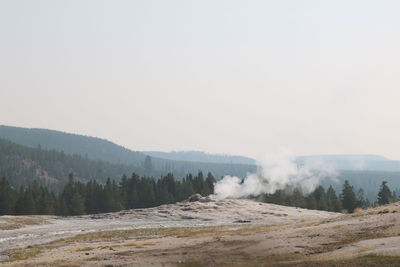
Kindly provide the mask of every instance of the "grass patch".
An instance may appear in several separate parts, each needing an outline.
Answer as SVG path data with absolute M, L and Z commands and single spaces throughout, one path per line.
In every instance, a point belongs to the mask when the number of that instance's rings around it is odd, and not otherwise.
M 29 259 L 35 257 L 39 255 L 43 252 L 43 248 L 38 247 L 34 246 L 35 247 L 29 247 L 21 249 L 12 249 L 7 251 L 7 256 L 8 254 L 9 258 L 7 261 L 7 262 L 11 262 L 16 261 Z
M 84 247 L 78 247 L 74 250 L 77 252 L 83 252 L 90 251 L 95 249 L 95 247 L 86 246 Z
M 289 264 L 280 264 L 276 266 L 296 266 L 325 267 L 333 267 L 344 266 L 349 267 L 368 266 L 375 267 L 388 266 L 386 267 L 393 266 L 400 266 L 400 256 L 386 256 L 371 254 L 362 256 L 356 258 L 348 259 L 344 259 L 324 261 L 307 261 Z
M 201 227 L 197 228 L 185 227 L 179 227 L 175 228 L 147 228 L 141 229 L 121 230 L 101 231 L 82 234 L 77 235 L 73 237 L 61 239 L 52 242 L 53 244 L 62 243 L 74 243 L 91 242 L 95 242 L 108 241 L 106 242 L 134 239 L 138 239 L 157 238 L 171 236 L 177 236 L 184 235 L 189 232 L 196 231 L 200 231 L 204 229 Z
M 10 258 L 4 262 L 11 262 L 30 259 L 36 257 L 45 252 L 52 249 L 60 247 L 58 246 L 60 245 L 56 245 L 48 243 L 44 244 L 29 246 L 25 248 L 18 248 L 10 249 L 2 253 L 6 255 Z
M 232 266 L 237 267 L 245 267 L 276 266 L 287 266 L 288 263 L 298 262 L 304 258 L 302 256 L 292 253 L 289 254 L 271 255 L 270 256 L 255 260 L 250 258 L 238 261 L 217 264 L 217 265 L 213 264 L 213 266 L 228 267 Z M 193 267 L 208 266 L 207 262 L 186 262 L 178 265 L 180 267 Z
M 391 233 L 371 232 L 363 232 L 361 233 L 348 235 L 347 237 L 340 240 L 339 241 L 326 244 L 317 248 L 312 249 L 311 253 L 309 254 L 316 254 L 325 253 L 340 249 L 350 244 L 365 240 L 381 238 L 396 236 L 399 234 L 395 233 Z
M 288 225 L 264 225 L 260 226 L 236 229 L 228 229 L 221 227 L 211 227 L 199 229 L 192 229 L 191 231 L 187 231 L 181 234 L 177 235 L 178 238 L 185 238 L 190 237 L 188 238 L 211 237 L 219 237 L 229 235 L 248 235 L 253 233 L 271 231 L 275 231 L 280 229 L 284 229 Z
M 12 216 L 14 217 L 2 217 L 1 220 L 0 226 L 0 230 L 11 230 L 20 228 L 31 225 L 36 225 L 43 224 L 47 223 L 47 220 L 43 218 L 37 217 L 32 217 L 20 216 L 22 217 L 16 216 Z
M 180 238 L 195 237 L 193 238 L 204 237 L 211 237 L 236 234 L 243 235 L 265 231 L 272 231 L 288 227 L 285 225 L 272 225 L 268 226 L 260 226 L 236 229 L 227 229 L 227 226 L 192 227 L 161 228 L 146 228 L 142 229 L 120 230 L 103 231 L 80 234 L 72 237 L 56 240 L 49 244 L 69 243 L 100 242 L 108 242 L 135 239 L 143 239 L 167 237 L 174 236 Z
M 284 267 L 290 266 L 303 267 L 357 267 L 361 266 L 376 267 L 383 267 L 381 266 L 391 267 L 400 266 L 400 256 L 383 256 L 379 255 L 371 254 L 350 259 L 343 259 L 323 261 L 312 261 L 304 260 L 304 257 L 298 256 L 291 254 L 286 255 L 270 256 L 262 259 L 253 261 L 243 262 L 230 263 L 217 265 L 223 267 L 231 266 L 238 267 L 267 267 L 271 266 Z M 204 266 L 204 263 L 198 262 L 190 262 L 177 265 L 180 267 L 197 267 Z

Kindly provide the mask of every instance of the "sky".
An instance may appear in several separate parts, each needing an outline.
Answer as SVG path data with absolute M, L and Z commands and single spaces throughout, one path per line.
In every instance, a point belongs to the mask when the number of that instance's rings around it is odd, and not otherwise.
M 1 0 L 0 8 L 0 124 L 25 127 L 51 129 L 105 138 L 134 150 L 198 150 L 214 153 L 238 154 L 258 158 L 264 154 L 282 147 L 300 155 L 319 154 L 378 154 L 393 159 L 400 159 L 400 48 L 400 1 L 344 0 L 328 1 L 312 0 L 248 1 L 226 0 L 170 0 L 114 1 L 91 0 Z

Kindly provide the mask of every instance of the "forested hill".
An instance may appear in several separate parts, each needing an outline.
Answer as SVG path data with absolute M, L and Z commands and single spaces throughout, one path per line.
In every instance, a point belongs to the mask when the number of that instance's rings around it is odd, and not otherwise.
M 41 129 L 35 129 L 18 127 L 4 126 L 0 125 L 0 137 L 18 144 L 34 148 L 39 146 L 43 149 L 52 149 L 65 152 L 67 154 L 77 154 L 92 160 L 100 160 L 112 163 L 123 164 L 133 164 L 144 161 L 146 156 L 145 154 L 127 149 L 121 146 L 104 139 L 62 132 L 53 130 Z
M 148 176 L 159 177 L 168 173 L 173 173 L 177 179 L 183 177 L 188 173 L 196 173 L 200 170 L 206 173 L 211 172 L 217 179 L 226 174 L 243 177 L 249 172 L 254 172 L 257 166 L 250 164 L 221 163 L 175 160 L 153 157 L 146 161 L 147 155 L 141 152 L 130 150 L 106 140 L 98 138 L 73 134 L 50 130 L 42 129 L 34 129 L 6 126 L 0 126 L 0 137 L 15 143 L 33 148 L 62 151 L 69 155 L 79 155 L 83 158 L 91 160 L 107 162 L 119 165 L 124 165 L 124 169 L 133 170 L 139 174 Z
M 124 172 L 128 174 L 138 170 L 131 166 L 119 164 L 115 164 L 99 161 L 91 161 L 79 155 L 70 155 L 54 150 L 44 150 L 40 148 L 33 148 L 16 144 L 4 139 L 0 139 L 0 177 L 5 177 L 15 186 L 30 184 L 33 180 L 38 180 L 42 183 L 53 186 L 57 186 L 66 182 L 70 173 L 74 173 L 77 179 L 83 181 L 87 181 L 94 178 L 100 182 L 104 182 L 109 177 L 116 178 L 121 177 Z
M 130 175 L 134 172 L 138 174 L 157 178 L 172 172 L 177 179 L 183 178 L 186 174 L 191 173 L 195 174 L 200 171 L 206 173 L 210 172 L 220 177 L 227 174 L 243 176 L 248 172 L 255 170 L 255 166 L 249 165 L 239 165 L 185 162 L 179 162 L 155 159 L 147 156 L 144 160 L 135 164 L 121 164 L 111 163 L 104 161 L 94 161 L 80 155 L 71 155 L 55 150 L 49 150 L 38 147 L 34 148 L 20 145 L 4 139 L 0 139 L 0 177 L 5 177 L 15 186 L 30 184 L 32 181 L 37 179 L 44 183 L 56 186 L 61 185 L 67 180 L 69 173 L 74 173 L 76 178 L 81 181 L 86 181 L 93 179 L 103 183 L 108 177 L 118 180 L 123 174 Z

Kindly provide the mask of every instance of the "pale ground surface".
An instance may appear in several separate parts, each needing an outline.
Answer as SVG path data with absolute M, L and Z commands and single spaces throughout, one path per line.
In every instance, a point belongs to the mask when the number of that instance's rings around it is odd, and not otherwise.
M 400 204 L 396 203 L 378 208 L 347 215 L 260 203 L 248 200 L 225 200 L 208 202 L 185 202 L 148 209 L 134 210 L 105 214 L 65 218 L 45 216 L 33 216 L 41 218 L 39 224 L 0 232 L 0 254 L 13 256 L 14 251 L 25 253 L 39 251 L 26 259 L 9 262 L 4 261 L 3 265 L 86 266 L 207 266 L 243 264 L 247 266 L 256 266 L 281 263 L 298 263 L 305 260 L 324 260 L 350 258 L 365 254 L 400 255 Z M 0 230 L 3 220 L 8 223 L 17 217 L 4 216 L 0 218 Z M 18 250 L 9 250 L 12 248 L 26 248 Z

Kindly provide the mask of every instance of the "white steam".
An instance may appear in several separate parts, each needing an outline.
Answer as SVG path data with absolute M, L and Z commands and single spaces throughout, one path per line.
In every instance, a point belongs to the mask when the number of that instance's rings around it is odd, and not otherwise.
M 306 193 L 313 191 L 319 184 L 321 179 L 328 177 L 334 178 L 338 176 L 337 171 L 333 168 L 326 165 L 323 161 L 318 160 L 306 161 L 303 166 L 298 166 L 294 160 L 295 158 L 287 151 L 282 150 L 273 155 L 267 156 L 263 161 L 259 162 L 259 169 L 256 173 L 248 174 L 244 180 L 233 176 L 226 176 L 215 184 L 214 189 L 215 197 L 219 199 L 232 198 L 244 198 L 252 195 L 255 196 L 265 193 L 273 193 L 277 190 L 283 189 L 288 186 L 295 187 L 299 187 Z

